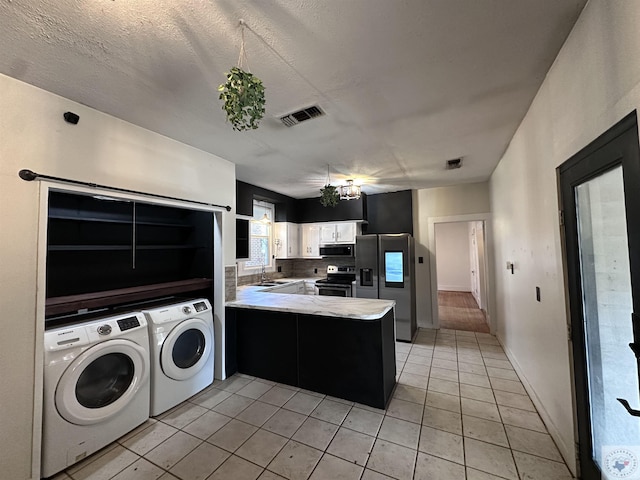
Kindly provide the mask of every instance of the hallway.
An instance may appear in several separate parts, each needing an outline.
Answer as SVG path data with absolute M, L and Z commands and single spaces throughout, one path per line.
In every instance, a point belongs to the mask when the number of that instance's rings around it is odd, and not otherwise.
M 489 327 L 486 321 L 484 312 L 480 310 L 473 296 L 470 292 L 462 292 L 446 291 L 438 290 L 438 309 L 440 324 L 440 328 L 468 331 L 482 333 L 489 333 Z

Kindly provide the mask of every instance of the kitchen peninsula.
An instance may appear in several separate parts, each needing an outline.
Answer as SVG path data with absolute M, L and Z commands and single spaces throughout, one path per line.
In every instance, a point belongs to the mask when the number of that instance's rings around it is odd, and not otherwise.
M 258 286 L 238 288 L 237 299 L 226 304 L 227 356 L 228 374 L 238 372 L 298 387 L 379 408 L 386 408 L 395 383 L 394 301 L 307 295 L 272 293 L 272 289 Z M 237 363 L 232 358 L 234 350 Z

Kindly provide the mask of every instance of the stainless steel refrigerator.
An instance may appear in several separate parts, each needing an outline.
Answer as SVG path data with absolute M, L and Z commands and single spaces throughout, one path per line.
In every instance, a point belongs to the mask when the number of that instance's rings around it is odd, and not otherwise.
M 361 298 L 374 298 L 396 300 L 395 312 L 396 340 L 411 342 L 416 330 L 415 250 L 413 237 L 409 234 L 357 235 L 356 240 L 355 260 L 356 266 L 356 286 L 355 296 Z

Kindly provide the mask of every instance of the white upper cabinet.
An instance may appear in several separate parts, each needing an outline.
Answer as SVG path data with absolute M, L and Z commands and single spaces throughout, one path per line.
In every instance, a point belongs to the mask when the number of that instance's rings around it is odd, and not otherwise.
M 301 227 L 302 239 L 300 257 L 319 257 L 320 231 L 320 226 L 317 224 L 303 224 Z
M 320 228 L 320 243 L 325 244 L 336 243 L 336 225 L 332 223 L 328 223 L 326 224 L 322 224 Z
M 320 229 L 320 244 L 345 243 L 355 243 L 355 238 L 357 234 L 357 222 L 343 222 L 341 223 L 322 223 Z
M 357 222 L 348 222 L 346 223 L 340 223 L 336 224 L 336 237 L 337 243 L 355 243 L 355 238 L 357 234 Z
M 326 223 L 314 223 L 298 224 L 287 222 L 275 222 L 273 238 L 274 245 L 273 249 L 276 259 L 315 257 L 320 257 L 319 250 L 319 245 L 341 243 L 350 244 L 355 243 L 355 238 L 358 233 L 358 222 Z
M 276 222 L 274 225 L 274 251 L 275 257 L 279 259 L 292 258 L 296 258 L 300 256 L 300 226 L 297 224 L 286 222 Z

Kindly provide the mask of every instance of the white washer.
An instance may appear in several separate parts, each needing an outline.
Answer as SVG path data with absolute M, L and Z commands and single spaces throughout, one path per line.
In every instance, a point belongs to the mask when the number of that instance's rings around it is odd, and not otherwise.
M 214 329 L 212 307 L 207 299 L 198 299 L 143 311 L 148 321 L 152 367 L 151 376 L 151 416 L 157 416 L 184 401 L 210 385 L 214 378 Z
M 43 425 L 41 476 L 48 477 L 64 469 L 109 444 L 149 419 L 150 384 L 149 380 L 150 368 L 148 326 L 145 317 L 140 313 L 129 313 L 45 331 Z

